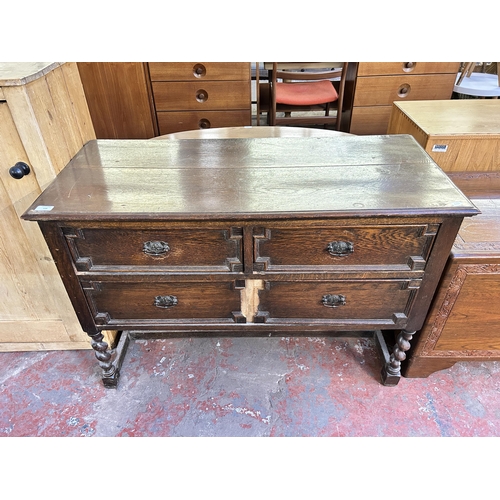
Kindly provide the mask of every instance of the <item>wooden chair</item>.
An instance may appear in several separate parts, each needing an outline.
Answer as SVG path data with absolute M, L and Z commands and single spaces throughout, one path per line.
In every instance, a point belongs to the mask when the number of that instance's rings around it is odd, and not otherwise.
M 342 67 L 327 71 L 315 72 L 310 70 L 292 71 L 278 69 L 278 63 L 274 63 L 270 79 L 270 107 L 268 115 L 269 125 L 321 125 L 328 126 L 340 131 L 344 93 L 345 81 L 347 70 L 347 63 L 342 63 Z M 329 114 L 333 109 L 337 111 L 333 114 Z M 321 113 L 311 113 L 319 110 Z

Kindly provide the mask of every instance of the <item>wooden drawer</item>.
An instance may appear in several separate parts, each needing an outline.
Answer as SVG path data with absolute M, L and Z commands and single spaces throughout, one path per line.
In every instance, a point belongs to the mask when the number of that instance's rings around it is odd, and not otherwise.
M 203 82 L 152 82 L 156 111 L 171 111 L 204 110 L 249 109 L 250 82 L 216 81 L 205 81 Z
M 410 311 L 417 290 L 420 285 L 420 280 L 366 280 L 312 281 L 301 280 L 301 282 L 283 281 L 266 281 L 264 289 L 259 291 L 259 311 L 254 320 L 255 322 L 276 323 L 284 322 L 329 323 L 333 327 L 345 327 L 359 324 L 360 330 L 368 325 L 404 326 Z
M 242 228 L 223 227 L 211 229 L 179 229 L 171 228 L 152 230 L 73 228 L 64 228 L 64 233 L 78 271 L 135 272 L 144 272 L 148 270 L 177 271 L 189 272 L 230 271 L 243 271 L 241 242 L 242 236 Z
M 375 226 L 349 227 L 311 227 L 305 228 L 289 227 L 267 229 L 263 228 L 255 228 L 254 233 L 255 270 L 280 271 L 349 270 L 392 270 L 396 271 L 423 270 L 435 235 L 438 229 L 437 225 L 397 225 L 386 226 Z
M 187 130 L 193 130 L 209 128 L 230 127 L 249 126 L 251 123 L 251 116 L 250 109 L 243 109 L 241 110 L 211 111 L 158 112 L 157 115 L 159 131 L 160 135 L 172 133 Z
M 151 81 L 191 81 L 214 80 L 230 81 L 233 80 L 250 80 L 250 63 L 214 62 L 205 63 L 189 62 L 170 63 L 158 62 L 154 63 L 150 62 L 149 69 Z
M 119 325 L 122 329 L 143 327 L 149 323 L 162 326 L 178 323 L 231 323 L 246 322 L 240 311 L 240 289 L 245 286 L 238 281 L 211 282 L 206 279 L 192 282 L 176 282 L 171 280 L 167 283 L 159 281 L 155 282 L 133 281 L 120 282 L 106 281 L 82 281 L 82 286 L 96 323 L 100 325 Z
M 353 108 L 351 120 L 350 131 L 351 134 L 360 135 L 381 135 L 386 134 L 391 116 L 392 108 L 391 106 L 373 106 L 369 107 L 359 107 Z
M 358 68 L 358 76 L 388 75 L 407 74 L 439 74 L 450 73 L 456 75 L 459 69 L 459 63 L 453 62 L 373 62 L 360 62 Z
M 439 74 L 436 75 L 381 76 L 362 77 L 357 79 L 354 106 L 382 106 L 392 105 L 393 101 L 405 100 L 421 100 L 450 99 L 452 92 L 456 74 Z

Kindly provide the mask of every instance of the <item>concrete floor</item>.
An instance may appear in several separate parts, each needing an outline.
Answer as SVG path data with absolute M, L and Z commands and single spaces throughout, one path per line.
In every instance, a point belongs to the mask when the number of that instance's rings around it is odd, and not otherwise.
M 348 436 L 500 436 L 500 362 L 459 363 L 450 369 L 435 373 L 426 379 L 404 379 L 395 387 L 384 387 L 378 382 L 381 363 L 372 338 L 304 338 L 208 338 L 153 340 L 136 340 L 131 343 L 124 361 L 118 389 L 105 389 L 101 383 L 99 367 L 92 351 L 64 351 L 0 353 L 0 436 Z

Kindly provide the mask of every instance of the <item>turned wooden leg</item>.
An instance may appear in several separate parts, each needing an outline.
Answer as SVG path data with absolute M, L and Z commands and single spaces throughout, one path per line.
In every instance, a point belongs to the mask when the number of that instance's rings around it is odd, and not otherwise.
M 382 370 L 381 375 L 383 385 L 389 386 L 393 386 L 397 385 L 401 377 L 401 362 L 406 359 L 406 353 L 411 347 L 410 341 L 415 333 L 416 332 L 409 332 L 402 330 L 399 334 L 395 345 L 391 353 Z
M 106 388 L 115 388 L 117 387 L 120 370 L 129 340 L 128 332 L 121 332 L 119 341 L 115 349 L 110 349 L 101 332 L 95 334 L 89 335 L 92 340 L 91 345 L 95 352 L 95 355 L 103 371 L 103 375 L 102 379 L 103 383 Z

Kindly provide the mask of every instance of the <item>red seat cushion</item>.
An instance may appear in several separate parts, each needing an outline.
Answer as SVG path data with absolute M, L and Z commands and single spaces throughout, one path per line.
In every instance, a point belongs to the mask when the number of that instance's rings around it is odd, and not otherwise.
M 338 94 L 331 82 L 327 80 L 322 81 L 299 83 L 284 83 L 280 82 L 276 84 L 276 103 L 294 105 L 312 105 L 321 104 L 334 101 L 338 99 Z

